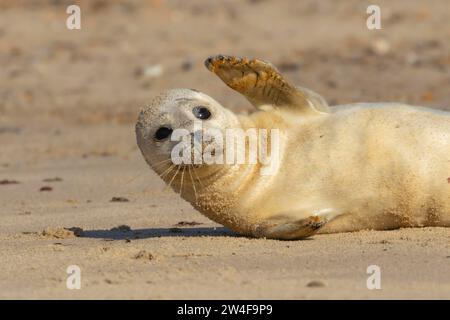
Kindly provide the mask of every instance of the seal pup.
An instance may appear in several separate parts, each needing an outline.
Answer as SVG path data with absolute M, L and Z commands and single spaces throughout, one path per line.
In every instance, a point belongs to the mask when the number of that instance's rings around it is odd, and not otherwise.
M 231 88 L 245 96 L 256 109 L 249 115 L 235 114 L 204 93 L 190 89 L 173 89 L 159 95 L 140 114 L 136 127 L 137 143 L 147 163 L 163 180 L 198 210 L 209 218 L 239 233 L 249 236 L 279 239 L 302 239 L 317 233 L 349 232 L 364 229 L 386 230 L 403 227 L 450 226 L 450 112 L 396 103 L 359 103 L 330 107 L 322 96 L 305 88 L 293 86 L 272 64 L 261 60 L 219 55 L 205 60 L 205 66 Z M 206 129 L 224 131 L 230 128 L 248 129 L 252 128 L 279 129 L 278 156 L 279 162 L 272 175 L 262 175 L 260 171 L 264 165 L 260 163 L 230 164 L 173 164 L 170 153 L 178 142 L 172 141 L 174 130 L 183 129 L 196 136 L 195 124 L 199 120 L 202 124 L 201 133 Z

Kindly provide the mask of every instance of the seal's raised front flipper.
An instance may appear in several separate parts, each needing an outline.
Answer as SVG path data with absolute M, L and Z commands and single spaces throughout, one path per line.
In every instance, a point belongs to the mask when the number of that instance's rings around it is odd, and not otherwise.
M 257 237 L 286 240 L 304 239 L 313 235 L 327 223 L 333 219 L 338 215 L 336 211 L 332 209 L 325 209 L 305 218 L 296 219 L 296 216 L 302 216 L 305 212 L 296 212 L 294 211 L 280 214 L 273 217 L 256 226 L 255 230 L 253 235 Z
M 256 59 L 239 58 L 231 56 L 219 55 L 208 58 L 205 62 L 206 67 L 222 79 L 228 86 L 242 94 L 256 107 L 260 107 L 266 105 L 289 108 L 297 111 L 311 114 L 330 111 L 328 105 L 322 97 L 313 91 L 299 87 L 296 87 L 287 81 L 271 63 Z

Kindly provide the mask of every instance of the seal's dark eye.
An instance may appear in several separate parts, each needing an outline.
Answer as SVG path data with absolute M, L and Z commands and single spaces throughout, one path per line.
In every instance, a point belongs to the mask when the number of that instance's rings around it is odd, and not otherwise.
M 203 120 L 205 120 L 211 117 L 211 112 L 206 107 L 202 106 L 197 106 L 193 108 L 193 113 L 196 118 Z
M 166 127 L 160 127 L 155 133 L 154 137 L 158 140 L 162 140 L 168 137 L 174 131 L 170 128 Z

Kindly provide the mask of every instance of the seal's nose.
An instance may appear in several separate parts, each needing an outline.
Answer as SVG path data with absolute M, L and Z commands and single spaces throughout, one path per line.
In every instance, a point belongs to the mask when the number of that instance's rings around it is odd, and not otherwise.
M 191 136 L 192 142 L 196 142 L 201 143 L 202 141 L 203 134 L 202 130 L 196 130 L 196 131 L 191 133 Z

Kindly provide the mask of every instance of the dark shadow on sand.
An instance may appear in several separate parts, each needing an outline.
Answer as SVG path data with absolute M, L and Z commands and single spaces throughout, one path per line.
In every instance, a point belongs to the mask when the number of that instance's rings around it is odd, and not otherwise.
M 125 240 L 142 239 L 166 237 L 199 237 L 203 236 L 216 237 L 239 237 L 241 236 L 224 227 L 219 227 L 215 228 L 211 227 L 199 227 L 189 228 L 185 227 L 181 228 L 174 227 L 172 228 L 158 228 L 138 229 L 126 231 L 108 230 L 84 230 L 80 237 L 87 238 L 96 238 L 108 240 Z

